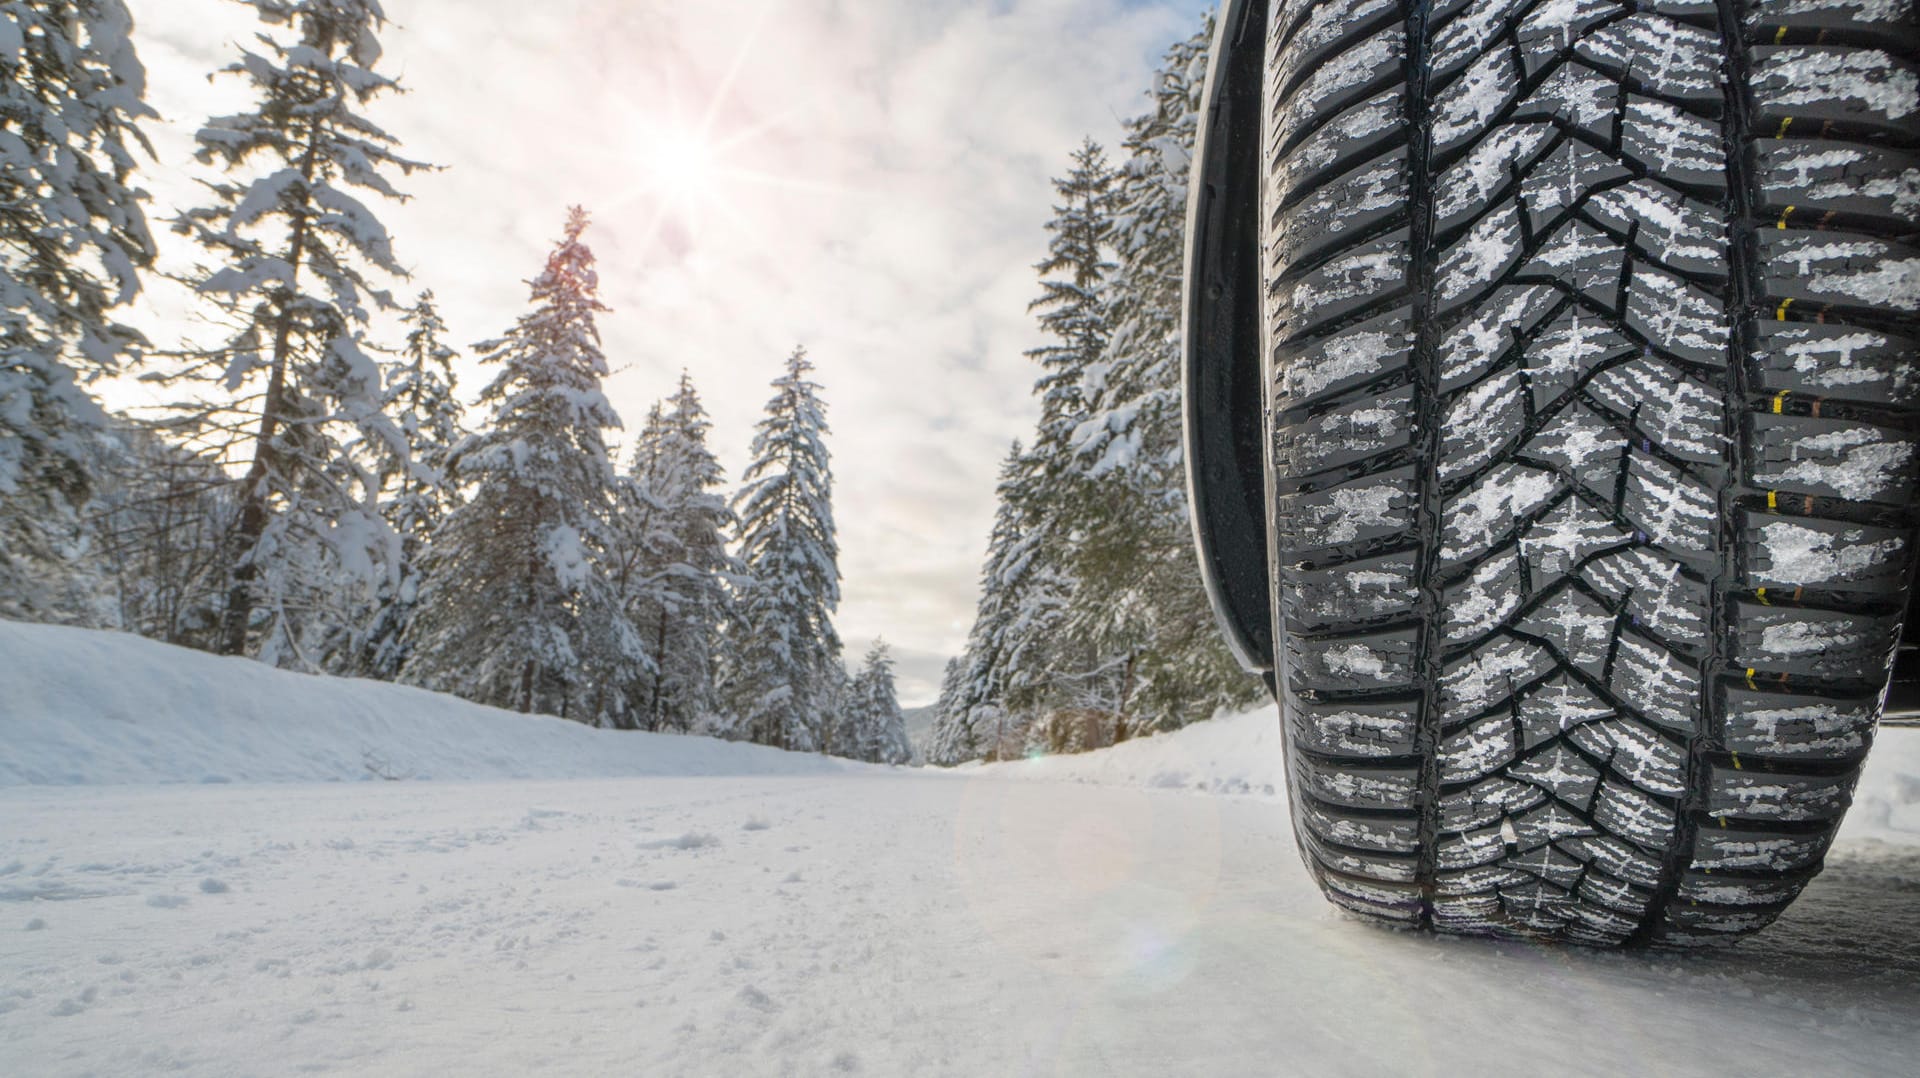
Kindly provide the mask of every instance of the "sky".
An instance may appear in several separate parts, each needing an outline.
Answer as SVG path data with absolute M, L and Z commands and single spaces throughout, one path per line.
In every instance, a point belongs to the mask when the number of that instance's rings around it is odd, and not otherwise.
M 402 141 L 404 154 L 442 167 L 398 182 L 411 200 L 377 206 L 411 279 L 395 286 L 401 298 L 431 287 L 458 343 L 497 337 L 527 308 L 527 280 L 538 273 L 572 203 L 588 207 L 607 313 L 599 322 L 613 374 L 605 389 L 631 432 L 686 369 L 714 417 L 713 448 L 736 479 L 774 377 L 796 345 L 807 347 L 829 408 L 844 597 L 837 620 L 852 665 L 879 636 L 894 649 L 903 704 L 931 703 L 945 659 L 963 650 L 994 505 L 994 477 L 1011 439 L 1028 436 L 1037 413 L 1027 350 L 1040 342 L 1030 314 L 1053 192 L 1049 181 L 1084 135 L 1115 147 L 1125 118 L 1144 111 L 1152 70 L 1167 47 L 1199 27 L 1205 0 L 387 0 L 383 69 L 410 91 L 378 100 L 366 111 Z M 159 122 L 148 126 L 158 159 L 142 178 L 156 224 L 200 198 L 191 134 L 207 117 L 245 108 L 243 80 L 207 74 L 231 62 L 256 28 L 250 9 L 229 0 L 129 0 Z M 137 319 L 162 346 L 193 333 L 192 298 L 158 284 Z M 468 400 L 491 375 L 470 361 L 458 369 Z M 193 252 L 165 234 L 162 264 L 181 269 Z

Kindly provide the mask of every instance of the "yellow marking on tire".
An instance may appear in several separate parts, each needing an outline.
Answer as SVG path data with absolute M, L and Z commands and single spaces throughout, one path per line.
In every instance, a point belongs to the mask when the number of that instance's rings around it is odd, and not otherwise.
M 1755 680 L 1755 676 L 1757 672 L 1756 668 L 1747 668 L 1746 673 L 1746 682 L 1749 688 L 1757 690 L 1757 684 Z
M 1782 303 L 1777 310 L 1776 315 L 1777 321 L 1787 321 L 1787 312 L 1794 302 L 1790 297 Z
M 1796 210 L 1795 206 L 1790 205 L 1786 208 L 1778 222 L 1777 227 L 1780 231 L 1788 229 L 1788 221 L 1791 215 Z
M 1767 497 L 1769 511 L 1777 512 L 1779 507 L 1778 491 L 1769 491 Z
M 1777 133 L 1775 138 L 1784 138 L 1790 125 L 1793 121 L 1793 117 L 1788 117 L 1783 120 Z
M 1731 753 L 1733 764 L 1737 770 L 1744 770 L 1737 753 Z
M 1761 588 L 1756 591 L 1756 596 L 1763 605 L 1772 605 L 1767 598 L 1767 588 Z
M 1779 27 L 1773 43 L 1777 45 L 1782 43 L 1786 37 L 1789 31 L 1788 27 L 1783 25 Z
M 1772 407 L 1773 414 L 1779 415 L 1784 413 L 1784 405 L 1790 395 L 1790 391 L 1782 391 L 1773 398 Z

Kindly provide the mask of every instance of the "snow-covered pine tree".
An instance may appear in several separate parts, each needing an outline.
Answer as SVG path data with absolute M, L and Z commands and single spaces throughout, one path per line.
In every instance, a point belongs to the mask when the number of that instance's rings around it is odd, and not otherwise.
M 832 621 L 840 596 L 837 540 L 831 501 L 832 483 L 825 414 L 804 348 L 790 356 L 752 441 L 752 459 L 734 503 L 741 530 L 740 557 L 746 577 L 735 617 L 730 621 L 733 681 L 729 695 L 743 735 L 752 741 L 797 751 L 823 749 L 834 670 L 840 666 L 841 644 Z
M 899 765 L 911 762 L 912 752 L 898 698 L 891 652 L 883 640 L 877 640 L 864 659 L 862 669 L 852 683 L 847 709 L 851 733 L 850 742 L 838 755 L 869 762 Z
M 1089 138 L 1074 152 L 1068 176 L 1054 181 L 1057 195 L 1047 258 L 1038 264 L 1042 294 L 1030 305 L 1050 342 L 1028 353 L 1042 368 L 1035 387 L 1043 408 L 1031 449 L 1009 463 L 1001 482 L 1003 517 L 996 521 L 981 612 L 969 658 L 972 707 L 993 706 L 994 754 L 1010 735 L 1053 709 L 1078 705 L 1088 680 L 1102 677 L 1102 659 L 1087 644 L 1061 631 L 1068 600 L 1076 589 L 1075 548 L 1083 531 L 1087 504 L 1072 437 L 1087 421 L 1086 372 L 1102 358 L 1110 334 L 1106 318 L 1113 265 L 1109 257 L 1118 180 L 1102 148 Z
M 1078 468 L 1073 574 L 1077 584 L 1068 607 L 1066 635 L 1088 644 L 1118 674 L 1087 686 L 1106 696 L 1095 708 L 1111 712 L 1115 739 L 1143 730 L 1170 729 L 1206 717 L 1222 705 L 1249 701 L 1256 691 L 1218 640 L 1193 556 L 1184 477 L 1179 354 L 1187 192 L 1211 35 L 1211 19 L 1199 33 L 1171 47 L 1156 78 L 1152 110 L 1129 124 L 1128 161 L 1120 173 L 1113 239 L 1117 264 L 1106 293 L 1106 321 L 1112 329 L 1100 360 L 1084 369 L 1081 394 L 1090 414 L 1073 436 Z
M 386 230 L 358 192 L 399 199 L 390 177 L 425 167 L 398 154 L 396 140 L 359 111 L 376 97 L 399 90 L 396 81 L 376 71 L 385 16 L 378 0 L 238 0 L 254 8 L 265 28 L 227 71 L 247 80 L 255 99 L 249 111 L 212 119 L 197 134 L 199 160 L 220 166 L 223 176 L 207 184 L 214 204 L 182 213 L 174 227 L 198 241 L 218 261 L 194 283 L 202 294 L 218 302 L 237 331 L 224 347 L 202 354 L 188 373 L 213 384 L 214 399 L 203 410 L 205 436 L 246 467 L 220 650 L 233 655 L 258 650 L 268 661 L 300 660 L 310 637 L 335 630 L 333 611 L 309 608 L 335 600 L 364 606 L 380 583 L 396 584 L 399 541 L 378 510 L 380 461 L 404 453 L 403 435 L 382 409 L 380 369 L 361 344 L 370 309 L 394 306 L 371 276 L 404 277 Z
M 690 377 L 684 373 L 665 411 L 656 407 L 638 446 L 623 527 L 633 528 L 630 541 L 638 563 L 625 589 L 628 614 L 654 659 L 654 669 L 632 693 L 638 723 L 648 730 L 691 731 L 715 713 L 717 707 L 715 653 L 730 603 L 728 584 L 738 576 L 738 567 L 726 545 L 736 518 L 716 491 L 726 475 L 706 442 L 711 424 Z
M 410 653 L 402 677 L 417 684 L 496 706 L 549 713 L 607 726 L 628 723 L 626 689 L 649 673 L 650 661 L 604 569 L 615 475 L 602 432 L 620 425 L 600 386 L 608 371 L 594 319 L 602 310 L 593 255 L 582 239 L 589 217 L 576 206 L 542 274 L 531 283 L 531 310 L 503 338 L 480 345 L 482 360 L 503 367 L 479 398 L 494 407 L 490 425 L 454 450 L 453 471 L 472 496 L 447 515 L 426 546 L 419 603 L 404 639 Z
M 155 115 L 144 102 L 145 74 L 131 40 L 132 20 L 121 0 L 0 0 L 0 253 L 0 616 L 98 624 L 109 601 L 83 558 L 86 541 L 81 512 L 98 478 L 88 465 L 106 417 L 83 386 L 118 370 L 139 341 L 137 333 L 113 321 L 110 312 L 134 298 L 154 249 L 141 206 L 147 195 L 131 185 L 136 148 L 149 149 L 136 124 Z
M 964 700 L 967 665 L 965 656 L 955 656 L 946 663 L 936 704 L 934 719 L 926 744 L 926 760 L 935 766 L 950 766 L 979 758 L 985 754 L 968 721 L 970 712 Z
M 1044 536 L 1042 473 L 1035 457 L 1015 442 L 1002 468 L 998 490 L 999 503 L 981 576 L 981 592 L 960 675 L 941 716 L 935 739 L 939 750 L 929 758 L 948 765 L 982 757 L 997 758 L 1024 742 L 1024 728 L 1042 709 L 1057 678 L 1051 665 L 1067 597 L 1066 584 L 1040 546 Z
M 451 454 L 464 438 L 464 407 L 456 394 L 457 380 L 452 366 L 459 353 L 445 342 L 447 331 L 431 291 L 423 291 L 401 318 L 408 331 L 403 349 L 386 367 L 383 407 L 399 426 L 406 453 L 390 460 L 381 480 L 382 513 L 401 541 L 398 583 L 382 589 L 377 611 L 363 641 L 352 646 L 353 672 L 386 680 L 397 677 L 406 657 L 400 643 L 419 596 L 419 563 L 426 544 L 448 512 L 457 505 L 461 494 L 450 469 Z

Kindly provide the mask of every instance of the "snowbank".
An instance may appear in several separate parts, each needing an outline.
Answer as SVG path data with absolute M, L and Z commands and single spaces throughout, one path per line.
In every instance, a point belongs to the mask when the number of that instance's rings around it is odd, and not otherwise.
M 971 765 L 955 770 L 974 775 L 1042 781 L 1201 791 L 1212 793 L 1276 796 L 1284 790 L 1283 746 L 1276 710 L 1270 706 L 1242 714 L 1217 718 L 1168 734 L 1126 742 L 1108 749 L 1077 755 L 1039 757 L 997 764 Z
M 1187 789 L 1213 793 L 1276 796 L 1285 791 L 1281 733 L 1275 708 L 1265 707 L 1247 713 L 1199 723 L 1174 733 L 1129 742 L 1106 750 L 1080 755 L 1046 757 L 956 769 L 960 773 L 984 777 L 1144 788 Z M 1841 833 L 1844 837 L 1920 846 L 1920 728 L 1882 728 Z
M 703 738 L 602 731 L 554 718 L 525 716 L 403 686 L 287 673 L 248 660 L 216 657 L 123 634 L 0 622 L 0 785 L 366 781 L 381 776 L 454 780 L 838 772 L 864 765 Z

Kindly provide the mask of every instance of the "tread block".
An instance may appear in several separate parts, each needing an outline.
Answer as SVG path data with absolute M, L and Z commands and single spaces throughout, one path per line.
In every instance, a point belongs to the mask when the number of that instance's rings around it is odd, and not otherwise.
M 1329 250 L 1391 218 L 1403 216 L 1409 197 L 1406 151 L 1404 147 L 1313 189 L 1305 196 L 1277 214 L 1269 228 L 1269 257 L 1278 266 L 1292 266 L 1317 259 Z
M 1717 463 L 1723 459 L 1726 443 L 1723 392 L 1692 379 L 1678 367 L 1644 356 L 1598 374 L 1589 385 L 1590 394 L 1666 453 L 1700 463 Z
M 1580 484 L 1595 497 L 1611 502 L 1614 498 L 1620 475 L 1632 447 L 1627 434 L 1587 407 L 1575 406 L 1563 410 L 1519 450 L 1518 457 L 1523 462 L 1546 465 Z
M 1369 815 L 1358 810 L 1345 809 L 1301 798 L 1295 800 L 1295 811 L 1309 831 L 1325 841 L 1356 849 L 1408 854 L 1416 852 L 1419 846 L 1417 818 Z
M 1274 107 L 1269 144 L 1286 151 L 1325 118 L 1378 93 L 1392 80 L 1398 82 L 1406 59 L 1405 29 L 1396 23 L 1343 52 L 1336 59 L 1320 65 Z
M 1669 102 L 1633 95 L 1627 105 L 1621 134 L 1623 155 L 1672 182 L 1699 187 L 1724 189 L 1727 183 L 1726 172 L 1727 163 L 1720 125 L 1684 111 Z
M 1481 378 L 1512 350 L 1559 305 L 1559 294 L 1549 286 L 1503 286 L 1477 304 L 1443 339 L 1439 347 L 1442 392 L 1450 392 Z
M 1410 628 L 1361 636 L 1307 637 L 1289 634 L 1287 671 L 1291 680 L 1302 689 L 1320 692 L 1364 691 L 1411 687 L 1415 683 L 1414 665 L 1418 649 L 1418 630 Z
M 1523 533 L 1519 541 L 1519 549 L 1535 579 L 1548 579 L 1570 572 L 1574 566 L 1602 551 L 1632 545 L 1635 541 L 1633 534 L 1618 525 L 1610 515 L 1584 500 L 1576 497 L 1567 499 L 1543 516 Z
M 1630 458 L 1621 515 L 1673 555 L 1711 555 L 1719 530 L 1719 505 L 1715 491 L 1701 480 L 1656 457 L 1635 452 Z
M 1299 840 L 1310 856 L 1326 869 L 1351 876 L 1384 882 L 1412 883 L 1418 878 L 1418 861 L 1416 857 L 1375 852 L 1357 852 L 1327 844 L 1307 830 L 1299 833 Z
M 1414 477 L 1410 468 L 1357 480 L 1325 490 L 1303 492 L 1274 499 L 1276 533 L 1283 550 L 1309 551 L 1405 535 L 1412 528 L 1414 508 L 1417 501 Z
M 1730 687 L 1726 689 L 1724 746 L 1730 751 L 1746 756 L 1788 761 L 1796 759 L 1855 760 L 1867 750 L 1881 707 L 1877 696 L 1845 700 L 1812 700 L 1800 696 Z
M 1578 837 L 1561 843 L 1561 847 L 1594 869 L 1588 876 L 1588 883 L 1598 891 L 1614 897 L 1605 904 L 1612 908 L 1637 913 L 1644 912 L 1651 890 L 1658 885 L 1662 874 L 1660 861 L 1653 853 L 1621 838 L 1609 836 Z
M 1275 407 L 1278 412 L 1340 394 L 1404 371 L 1411 359 L 1414 337 L 1408 321 L 1410 311 L 1403 309 L 1387 313 L 1312 342 L 1277 349 L 1274 357 Z
M 1703 651 L 1707 642 L 1711 590 L 1707 583 L 1692 576 L 1682 564 L 1643 546 L 1604 555 L 1591 564 L 1583 576 L 1598 592 L 1623 605 L 1632 625 L 1652 631 L 1676 649 Z
M 1848 589 L 1888 596 L 1905 592 L 1911 555 L 1911 532 L 1814 518 L 1789 518 L 1748 512 L 1742 515 L 1743 544 L 1749 553 L 1743 564 L 1743 582 L 1750 587 Z
M 1887 676 L 1903 620 L 1898 613 L 1878 617 L 1854 611 L 1833 611 L 1802 607 L 1765 606 L 1742 602 L 1735 607 L 1732 660 L 1738 665 L 1768 672 L 1827 679 L 1879 681 Z
M 1512 369 L 1491 376 L 1470 388 L 1455 395 L 1449 404 L 1443 422 L 1443 433 L 1438 475 L 1443 482 L 1459 478 L 1491 463 L 1521 434 L 1528 420 L 1524 371 Z
M 1422 911 L 1422 892 L 1418 887 L 1393 885 L 1329 875 L 1324 880 L 1328 894 L 1335 904 L 1352 912 L 1366 916 L 1411 925 L 1417 923 Z
M 1908 139 L 1920 138 L 1920 74 L 1912 64 L 1880 50 L 1847 46 L 1788 46 L 1752 48 L 1753 90 L 1763 130 L 1780 129 L 1779 138 L 1795 121 L 1832 122 L 1858 129 L 1879 131 Z
M 1762 415 L 1754 417 L 1751 447 L 1752 481 L 1763 489 L 1899 506 L 1909 505 L 1914 497 L 1914 441 L 1884 428 L 1851 421 L 1797 416 Z
M 1920 215 L 1920 155 L 1863 143 L 1768 139 L 1757 142 L 1758 184 L 1763 206 L 1780 214 L 1779 225 L 1816 220 L 1825 214 L 1846 214 L 1908 222 Z
M 1310 794 L 1327 803 L 1353 808 L 1396 810 L 1410 810 L 1415 807 L 1419 772 L 1413 768 L 1353 768 L 1321 763 L 1308 759 L 1295 758 L 1293 775 Z
M 1567 138 L 1531 168 L 1520 185 L 1520 198 L 1525 208 L 1530 227 L 1536 234 L 1543 233 L 1565 216 L 1595 197 L 1594 193 L 1632 177 L 1633 172 L 1613 156 L 1583 142 Z
M 1733 828 L 1704 827 L 1697 831 L 1691 866 L 1695 871 L 1713 874 L 1751 872 L 1781 874 L 1799 872 L 1817 863 L 1824 855 L 1831 841 L 1831 834 L 1781 834 Z
M 1277 337 L 1284 331 L 1291 342 L 1332 320 L 1351 313 L 1390 296 L 1405 287 L 1409 267 L 1408 237 L 1404 231 L 1347 250 L 1309 271 L 1276 284 L 1268 301 Z
M 1615 717 L 1616 709 L 1583 684 L 1563 674 L 1551 680 L 1524 696 L 1519 705 L 1522 747 L 1527 751 L 1571 733 L 1576 744 L 1587 745 L 1581 735 L 1591 724 L 1602 723 Z
M 1717 368 L 1726 366 L 1730 333 L 1722 301 L 1671 274 L 1636 265 L 1628 289 L 1626 323 L 1661 352 L 1686 362 Z
M 1920 349 L 1920 342 L 1879 329 L 1830 324 L 1765 321 L 1759 323 L 1757 349 L 1752 359 L 1759 386 L 1767 391 L 1913 407 L 1920 404 L 1920 365 L 1911 360 Z
M 1565 493 L 1563 482 L 1550 472 L 1517 464 L 1502 464 L 1461 493 L 1449 499 L 1442 513 L 1442 561 L 1453 563 L 1493 548 L 1510 535 L 1525 531 L 1527 518 Z
M 1603 682 L 1618 617 L 1592 597 L 1575 588 L 1563 588 L 1550 599 L 1536 607 L 1519 625 L 1519 630 L 1550 645 L 1564 662 Z
M 1628 632 L 1619 637 L 1610 686 L 1613 695 L 1657 727 L 1684 736 L 1690 736 L 1699 730 L 1700 710 L 1700 675 L 1694 665 L 1637 633 Z
M 1342 625 L 1412 615 L 1420 594 L 1414 583 L 1416 562 L 1411 551 L 1348 563 L 1331 568 L 1282 567 L 1280 600 L 1288 625 L 1298 630 L 1323 631 Z
M 1501 636 L 1470 653 L 1445 663 L 1440 679 L 1440 700 L 1442 729 L 1454 731 L 1501 703 L 1511 700 L 1524 689 L 1559 669 L 1552 654 L 1543 646 L 1509 636 Z M 1499 720 L 1508 726 L 1511 735 L 1512 715 L 1502 713 Z M 1459 781 L 1469 776 L 1447 776 L 1446 781 Z M 1442 756 L 1449 755 L 1443 745 Z
M 1286 721 L 1303 749 L 1327 755 L 1363 758 L 1410 756 L 1414 753 L 1419 701 L 1413 700 L 1396 702 L 1332 703 L 1290 695 L 1286 702 Z
M 1439 773 L 1442 784 L 1473 782 L 1494 774 L 1515 761 L 1519 751 L 1513 715 L 1496 711 L 1468 723 L 1442 739 L 1437 755 Z
M 1805 888 L 1806 880 L 1796 878 L 1760 878 L 1743 880 L 1728 877 L 1689 872 L 1683 876 L 1676 897 L 1680 903 L 1728 907 L 1753 906 L 1785 907 Z
M 1544 803 L 1549 794 L 1537 786 L 1507 778 L 1496 777 L 1474 784 L 1466 789 L 1443 795 L 1439 807 L 1439 827 L 1441 832 L 1459 834 L 1481 829 L 1513 814 L 1527 810 Z
M 1489 204 L 1493 197 L 1522 176 L 1531 177 L 1540 166 L 1533 162 L 1534 157 L 1556 137 L 1556 130 L 1545 121 L 1500 125 L 1474 145 L 1467 155 L 1441 172 L 1434 182 L 1434 220 L 1436 231 L 1444 233 L 1466 223 Z
M 1349 404 L 1323 412 L 1287 427 L 1284 436 L 1275 440 L 1274 463 L 1285 475 L 1302 476 L 1364 460 L 1391 450 L 1410 447 L 1413 387 L 1407 386 L 1376 396 L 1364 396 Z
M 1639 12 L 1613 22 L 1582 38 L 1573 51 L 1623 80 L 1631 78 L 1669 100 L 1712 110 L 1716 115 L 1724 99 L 1720 81 L 1723 52 L 1718 34 L 1648 12 Z
M 1624 720 L 1610 720 L 1582 726 L 1572 732 L 1570 739 L 1590 755 L 1603 761 L 1610 771 L 1640 790 L 1665 797 L 1678 798 L 1687 790 L 1687 756 L 1683 746 L 1642 724 Z
M 1747 770 L 1725 765 L 1711 767 L 1707 785 L 1707 814 L 1716 819 L 1739 819 L 1747 821 L 1796 822 L 1838 819 L 1850 805 L 1856 776 L 1811 775 Z
M 1406 106 L 1403 88 L 1394 87 L 1352 106 L 1322 125 L 1271 166 L 1268 189 L 1277 204 L 1285 205 L 1325 176 L 1334 175 L 1357 167 L 1377 156 L 1386 147 L 1406 139 Z
M 1883 239 L 1840 232 L 1811 232 L 1773 229 L 1761 232 L 1761 250 L 1766 263 L 1765 286 L 1769 296 L 1784 301 L 1777 310 L 1784 315 L 1796 304 L 1853 306 L 1907 314 L 1920 310 L 1920 249 Z
M 1527 598 L 1524 565 L 1514 550 L 1495 557 L 1477 567 L 1467 579 L 1446 589 L 1442 606 L 1445 638 L 1450 645 L 1464 643 L 1502 627 Z
M 1283 96 L 1292 90 L 1300 79 L 1341 54 L 1359 40 L 1377 32 L 1382 19 L 1398 14 L 1400 10 L 1396 0 L 1322 0 L 1305 6 L 1291 5 L 1281 15 L 1299 18 L 1284 46 L 1275 53 L 1268 77 L 1269 90 Z
M 1755 0 L 1749 9 L 1748 26 L 1754 32 L 1781 27 L 1821 30 L 1844 30 L 1871 25 L 1907 28 L 1916 22 L 1913 0 Z

